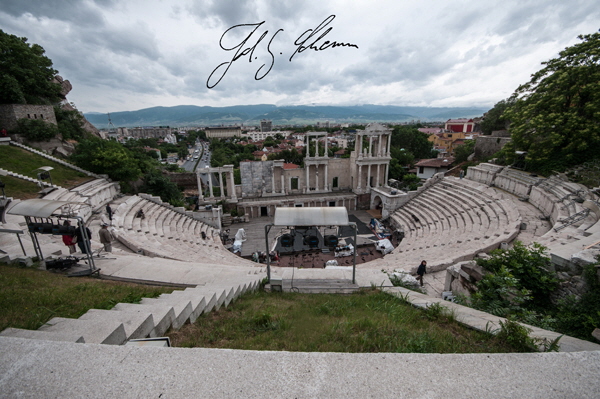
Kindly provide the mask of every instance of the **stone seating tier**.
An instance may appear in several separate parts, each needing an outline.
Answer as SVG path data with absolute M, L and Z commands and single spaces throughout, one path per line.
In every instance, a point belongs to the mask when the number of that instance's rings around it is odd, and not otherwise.
M 147 199 L 140 198 L 136 201 L 128 200 L 124 203 L 131 206 L 121 204 L 118 209 L 119 213 L 124 212 L 113 225 L 123 227 L 115 229 L 115 235 L 117 239 L 136 252 L 149 256 L 196 262 L 225 264 L 229 265 L 238 264 L 240 261 L 239 257 L 226 250 L 220 241 L 219 237 L 213 235 L 214 229 L 182 212 L 179 212 Z M 143 219 L 134 217 L 139 209 L 143 209 L 146 217 Z M 201 239 L 201 231 L 206 231 L 207 236 L 206 240 Z M 197 230 L 200 234 L 195 234 Z

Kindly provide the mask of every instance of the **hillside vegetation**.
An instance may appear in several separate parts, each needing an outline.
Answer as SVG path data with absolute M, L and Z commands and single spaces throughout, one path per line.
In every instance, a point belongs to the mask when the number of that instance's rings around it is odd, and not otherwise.
M 11 146 L 0 146 L 0 168 L 34 178 L 38 178 L 36 169 L 43 166 L 49 166 L 54 168 L 50 173 L 54 184 L 67 188 L 73 187 L 91 179 L 89 176 L 77 171 L 20 148 Z M 40 189 L 37 184 L 20 179 L 8 176 L 2 176 L 0 179 L 6 184 L 5 191 L 7 196 L 20 199 L 24 199 L 35 198 Z

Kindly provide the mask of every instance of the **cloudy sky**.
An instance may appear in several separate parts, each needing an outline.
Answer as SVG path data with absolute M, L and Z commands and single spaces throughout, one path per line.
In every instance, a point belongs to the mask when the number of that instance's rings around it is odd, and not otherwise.
M 218 106 L 267 103 L 281 105 L 313 104 L 376 104 L 438 106 L 490 106 L 508 96 L 547 60 L 556 56 L 559 51 L 578 42 L 577 35 L 595 33 L 600 27 L 600 8 L 595 0 L 509 0 L 497 1 L 461 0 L 137 0 L 0 0 L 0 28 L 44 47 L 62 77 L 72 82 L 73 89 L 68 98 L 82 111 L 110 112 L 186 104 Z

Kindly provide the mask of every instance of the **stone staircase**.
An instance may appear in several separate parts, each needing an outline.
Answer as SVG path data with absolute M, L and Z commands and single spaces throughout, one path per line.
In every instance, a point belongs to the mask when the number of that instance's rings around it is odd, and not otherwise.
M 140 304 L 119 303 L 111 310 L 92 309 L 77 319 L 55 317 L 35 331 L 12 328 L 0 332 L 0 336 L 16 337 L 43 340 L 119 345 L 125 344 L 128 340 L 163 336 L 168 329 L 180 329 L 186 322 L 194 323 L 199 316 L 227 306 L 241 295 L 257 289 L 263 277 L 262 269 L 257 269 L 255 273 L 236 277 L 234 281 L 216 283 L 212 285 L 198 286 L 174 291 L 170 294 L 163 294 L 157 298 L 143 298 Z
M 40 184 L 40 183 L 45 187 L 53 187 L 59 189 L 63 188 L 60 186 L 51 184 L 47 182 L 43 181 L 27 176 L 17 173 L 0 168 L 0 175 L 4 175 L 14 177 L 19 179 L 28 181 L 36 184 Z

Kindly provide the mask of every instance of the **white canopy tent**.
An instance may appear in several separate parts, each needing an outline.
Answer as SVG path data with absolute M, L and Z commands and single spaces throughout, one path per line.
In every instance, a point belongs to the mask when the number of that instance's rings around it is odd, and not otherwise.
M 354 228 L 354 242 L 357 243 L 357 228 L 356 223 L 349 222 L 348 213 L 346 207 L 290 207 L 286 208 L 275 208 L 274 222 L 265 226 L 266 253 L 269 254 L 269 240 L 268 235 L 272 226 L 279 226 L 291 228 L 298 227 L 304 227 L 349 226 Z M 356 248 L 353 255 L 353 266 L 352 283 L 355 284 L 356 262 Z M 271 278 L 270 261 L 270 256 L 267 256 L 267 277 L 270 283 Z
M 90 207 L 90 205 L 85 203 L 39 199 L 29 199 L 17 203 L 7 211 L 8 214 L 15 215 L 24 216 L 28 227 L 35 222 L 31 219 L 48 219 L 52 218 L 65 219 L 77 219 L 81 237 L 84 239 L 84 245 L 88 245 L 87 252 L 87 257 L 90 267 L 90 274 L 97 272 L 89 245 L 89 238 L 86 231 L 84 222 L 82 217 L 78 215 L 79 210 L 84 207 Z M 28 228 L 36 254 L 40 260 L 45 260 L 35 231 Z

